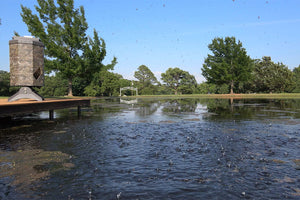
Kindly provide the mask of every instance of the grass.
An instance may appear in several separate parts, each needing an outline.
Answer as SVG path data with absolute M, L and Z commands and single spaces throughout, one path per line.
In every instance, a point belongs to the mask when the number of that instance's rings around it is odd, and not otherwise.
M 238 99 L 247 99 L 245 98 L 252 99 L 300 99 L 300 93 L 276 93 L 272 94 L 194 94 L 174 95 L 139 95 L 138 98 L 226 98 L 231 99 L 229 98 Z M 128 96 L 125 98 L 137 98 L 137 96 Z
M 147 95 L 131 96 L 127 96 L 123 98 L 126 98 L 176 98 L 221 98 L 232 99 L 230 98 L 237 99 L 287 99 L 300 99 L 300 93 L 274 93 L 272 94 L 232 94 L 234 95 L 228 94 L 194 94 L 174 95 Z M 47 97 L 45 98 L 54 99 L 67 99 L 86 98 L 96 98 L 94 97 L 88 97 L 76 96 L 72 97 L 64 96 L 58 96 L 54 97 Z M 0 99 L 6 99 L 9 97 L 1 97 L 0 95 Z

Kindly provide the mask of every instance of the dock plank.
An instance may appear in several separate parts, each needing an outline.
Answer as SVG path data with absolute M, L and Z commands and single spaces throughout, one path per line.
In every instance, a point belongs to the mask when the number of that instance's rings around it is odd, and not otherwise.
M 54 110 L 68 108 L 81 106 L 79 107 L 89 107 L 90 105 L 90 99 L 45 99 L 45 101 L 37 101 L 29 99 L 23 99 L 18 101 L 12 102 L 8 102 L 7 99 L 0 99 L 0 117 L 6 117 L 18 115 L 23 114 L 28 114 L 37 112 Z

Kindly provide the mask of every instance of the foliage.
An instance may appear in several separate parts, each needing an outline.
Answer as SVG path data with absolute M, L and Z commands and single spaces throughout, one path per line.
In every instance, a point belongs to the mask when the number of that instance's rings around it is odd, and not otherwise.
M 84 93 L 89 96 L 118 96 L 121 83 L 120 81 L 122 78 L 122 76 L 118 74 L 107 71 L 106 72 L 105 70 L 98 73 L 94 76 L 94 79 L 90 85 L 86 87 Z
M 204 82 L 204 83 L 199 84 L 198 86 L 198 90 L 200 94 L 228 94 L 229 90 L 229 86 L 227 84 L 217 85 L 209 83 Z
M 217 90 L 217 86 L 214 84 L 210 84 L 205 82 L 203 83 L 202 83 L 198 85 L 198 89 L 200 94 L 215 94 Z
M 59 72 L 63 77 L 68 79 L 68 95 L 72 97 L 73 93 L 72 88 L 74 79 L 77 77 L 86 77 L 90 78 L 95 73 L 104 68 L 102 61 L 106 54 L 104 41 L 101 37 L 100 39 L 95 29 L 93 39 L 86 36 L 88 25 L 86 21 L 83 5 L 78 8 L 74 8 L 74 0 L 57 0 L 56 3 L 52 0 L 37 0 L 39 5 L 34 7 L 39 15 L 33 14 L 29 8 L 22 6 L 21 5 L 22 11 L 21 15 L 28 28 L 28 30 L 32 35 L 41 39 L 45 46 L 45 53 L 46 57 L 45 62 L 45 67 L 48 72 L 54 71 Z M 107 69 L 112 69 L 116 62 L 116 58 L 114 58 L 111 65 L 106 65 Z
M 263 57 L 262 60 L 258 60 L 255 62 L 254 75 L 253 86 L 255 90 L 255 91 L 262 92 L 290 92 L 294 89 L 295 83 L 293 80 L 293 73 L 286 66 L 281 63 L 276 63 L 272 62 L 270 57 Z
M 246 50 L 242 47 L 242 43 L 239 41 L 236 43 L 235 37 L 226 37 L 225 39 L 221 38 L 217 38 L 213 39 L 211 44 L 208 45 L 209 50 L 212 51 L 213 55 L 208 54 L 202 69 L 202 75 L 207 79 L 208 83 L 213 83 L 219 85 L 226 84 L 230 85 L 231 93 L 233 93 L 234 84 L 237 82 L 247 81 L 250 77 L 252 69 L 252 60 L 247 54 Z
M 64 77 L 68 78 L 69 84 L 69 95 L 72 95 L 72 83 L 73 79 L 79 72 L 80 66 L 82 63 L 80 56 L 80 52 L 87 40 L 86 34 L 85 33 L 88 27 L 84 14 L 84 9 L 81 5 L 80 9 L 75 9 L 73 0 L 63 1 L 65 0 L 57 0 L 58 7 L 53 0 L 42 1 L 44 0 L 38 0 L 38 6 L 35 6 L 36 10 L 39 14 L 39 17 L 35 14 L 28 8 L 21 5 L 22 11 L 21 16 L 28 27 L 28 31 L 33 35 L 41 39 L 45 46 L 45 54 L 48 58 L 46 63 L 49 69 L 61 72 Z
M 295 83 L 295 87 L 293 91 L 295 93 L 300 93 L 300 64 L 298 67 L 294 68 L 293 72 L 294 76 L 293 79 Z
M 84 68 L 82 68 L 82 73 L 80 74 L 84 76 L 82 77 L 88 77 L 89 81 L 91 79 L 87 76 L 89 76 L 101 71 L 113 70 L 115 65 L 117 64 L 117 60 L 115 56 L 110 64 L 104 65 L 102 62 L 104 59 L 106 55 L 106 44 L 102 37 L 100 39 L 97 32 L 94 28 L 94 34 L 93 39 L 89 38 L 88 39 L 89 42 L 85 44 L 84 49 L 83 55 L 85 63 Z
M 68 82 L 60 75 L 62 74 L 57 74 L 54 76 L 45 76 L 45 82 L 43 87 L 39 88 L 35 88 L 35 89 L 38 93 L 39 94 L 45 97 L 62 96 L 63 96 L 67 95 L 68 89 Z
M 118 96 L 119 94 L 120 84 L 119 80 L 123 77 L 121 75 L 107 71 L 101 71 L 100 73 L 100 77 L 101 85 L 100 89 L 102 96 Z
M 127 87 L 131 86 L 132 82 L 131 80 L 125 79 L 121 79 L 119 80 L 120 84 L 120 87 Z
M 156 87 L 155 88 L 154 84 L 159 84 L 157 79 L 152 72 L 147 66 L 143 65 L 142 65 L 140 66 L 139 66 L 137 71 L 135 71 L 134 76 L 139 81 L 138 88 L 140 94 L 146 95 L 150 95 L 155 93 Z
M 8 72 L 0 70 L 0 96 L 9 96 L 10 94 L 9 90 L 10 86 L 10 74 Z
M 218 87 L 217 93 L 220 94 L 228 94 L 229 90 L 229 86 L 226 84 L 222 84 L 222 85 Z
M 167 87 L 168 87 L 174 91 L 176 96 L 177 95 L 179 91 L 180 92 L 184 94 L 191 94 L 195 88 L 196 86 L 196 80 L 194 76 L 189 74 L 187 71 L 184 71 L 178 68 L 169 68 L 166 72 L 161 74 L 161 79 L 165 82 Z
M 86 87 L 90 84 L 91 84 L 91 82 L 92 78 L 87 76 L 88 77 L 78 77 L 80 76 L 73 78 L 72 88 L 74 89 L 72 89 L 74 97 L 75 96 L 85 96 L 85 95 L 84 91 Z
M 160 85 L 159 86 L 155 86 L 156 88 L 156 90 L 155 94 L 160 95 L 170 95 L 174 93 L 171 88 L 166 86 L 167 85 Z
M 138 67 L 138 71 L 135 71 L 134 76 L 135 78 L 139 80 L 139 82 L 143 84 L 145 86 L 149 86 L 150 84 L 154 84 L 158 82 L 156 78 L 152 72 L 147 66 L 143 65 L 142 65 Z
M 10 73 L 2 70 L 0 70 L 0 96 L 10 96 L 16 93 L 20 88 L 21 87 L 10 87 Z

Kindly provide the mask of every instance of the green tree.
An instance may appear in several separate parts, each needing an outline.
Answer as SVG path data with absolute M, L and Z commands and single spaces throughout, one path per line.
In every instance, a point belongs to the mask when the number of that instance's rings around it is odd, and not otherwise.
M 91 84 L 85 88 L 85 94 L 89 96 L 118 96 L 121 83 L 120 80 L 124 79 L 123 78 L 121 75 L 104 70 L 100 72 L 94 77 L 94 78 Z
M 127 79 L 122 79 L 121 77 L 120 81 L 120 85 L 121 89 L 123 87 L 130 87 L 132 83 L 132 81 Z
M 193 89 L 197 85 L 196 80 L 194 76 L 189 74 L 187 71 L 184 71 L 176 67 L 177 68 L 169 68 L 166 72 L 161 74 L 161 79 L 165 82 L 167 87 L 171 88 L 175 93 L 176 96 L 180 90 L 183 93 L 191 93 Z
M 52 0 L 37 0 L 39 5 L 34 7 L 39 15 L 33 14 L 30 9 L 21 5 L 22 11 L 21 15 L 23 20 L 26 24 L 30 33 L 34 36 L 39 37 L 45 45 L 45 53 L 46 57 L 45 62 L 45 67 L 48 72 L 53 71 L 60 72 L 62 76 L 68 80 L 68 95 L 71 96 L 73 95 L 72 87 L 73 81 L 76 77 L 91 77 L 95 72 L 100 71 L 103 66 L 102 61 L 106 54 L 104 41 L 101 37 L 100 39 L 95 29 L 93 39 L 87 37 L 86 33 L 88 26 L 85 16 L 85 12 L 83 6 L 74 9 L 74 0 L 57 0 L 56 3 Z M 112 65 L 116 64 L 116 58 L 113 59 Z M 107 67 L 111 67 L 109 64 Z
M 80 51 L 82 51 L 84 45 L 87 41 L 86 31 L 88 27 L 86 20 L 83 5 L 79 9 L 75 9 L 73 0 L 57 0 L 57 4 L 55 4 L 54 0 L 37 0 L 39 5 L 34 7 L 40 16 L 34 15 L 30 9 L 21 5 L 22 11 L 21 15 L 23 20 L 26 24 L 30 33 L 34 36 L 39 37 L 45 45 L 45 54 L 48 58 L 45 63 L 49 69 L 61 72 L 63 76 L 67 78 L 69 86 L 68 95 L 72 96 L 72 80 L 78 75 L 82 61 L 80 57 Z
M 88 42 L 84 47 L 83 57 L 84 61 L 84 65 L 81 65 L 82 69 L 81 68 L 79 76 L 75 77 L 73 81 L 73 93 L 78 96 L 83 96 L 85 93 L 85 88 L 91 84 L 92 84 L 93 76 L 98 76 L 98 73 L 103 71 L 112 70 L 113 70 L 115 65 L 117 64 L 117 60 L 115 56 L 111 63 L 106 65 L 105 66 L 102 62 L 106 55 L 106 45 L 104 40 L 98 36 L 98 32 L 94 29 L 94 34 L 93 39 L 89 37 L 88 38 Z
M 142 65 L 138 67 L 138 71 L 135 71 L 134 76 L 137 79 L 146 87 L 150 85 L 151 84 L 153 84 L 158 83 L 157 79 L 152 72 L 147 66 L 143 65 Z
M 73 79 L 72 87 L 73 95 L 76 96 L 85 96 L 84 91 L 86 87 L 90 84 L 93 79 L 92 77 L 88 76 L 78 76 Z
M 102 63 L 106 55 L 106 44 L 103 38 L 100 38 L 96 30 L 94 28 L 94 35 L 92 40 L 89 36 L 89 42 L 85 44 L 84 49 L 83 55 L 84 59 L 85 62 L 84 67 L 81 71 L 82 71 L 82 75 L 90 80 L 90 79 L 89 75 L 93 75 L 94 73 L 99 72 L 102 70 L 113 70 L 115 65 L 117 64 L 117 59 L 118 58 L 114 57 L 110 64 L 105 65 Z
M 68 83 L 66 79 L 63 78 L 60 74 L 61 73 L 56 73 L 55 76 L 50 76 L 46 75 L 45 77 L 44 86 L 40 88 L 35 88 L 39 94 L 45 97 L 61 96 L 65 96 L 68 92 L 68 86 L 67 88 Z
M 142 94 L 154 94 L 155 88 L 153 85 L 158 83 L 157 79 L 152 72 L 147 66 L 143 65 L 142 65 L 140 66 L 139 66 L 137 71 L 135 71 L 134 76 L 135 78 L 139 80 L 140 85 L 139 88 L 139 92 Z
M 198 86 L 200 95 L 201 94 L 215 94 L 217 90 L 217 86 L 214 84 L 209 84 L 205 82 L 204 83 L 200 83 Z
M 0 70 L 0 96 L 9 96 L 10 94 L 9 90 L 10 86 L 10 73 L 2 70 Z
M 118 96 L 119 94 L 120 84 L 119 80 L 123 78 L 121 75 L 107 71 L 101 71 L 100 75 L 100 79 L 101 83 L 100 91 L 103 96 Z
M 257 92 L 290 92 L 294 89 L 295 83 L 293 77 L 293 72 L 287 68 L 284 64 L 280 63 L 274 64 L 276 63 L 272 62 L 271 57 L 266 57 L 266 56 L 261 59 L 262 60 L 257 60 L 255 63 L 253 84 L 254 88 Z
M 294 75 L 295 87 L 293 91 L 293 92 L 298 93 L 300 93 L 300 64 L 298 67 L 294 68 L 293 73 Z
M 213 55 L 208 54 L 202 69 L 202 74 L 206 79 L 209 83 L 213 83 L 219 85 L 226 84 L 230 85 L 230 93 L 234 94 L 233 93 L 234 85 L 237 82 L 241 82 L 246 81 L 251 78 L 252 66 L 252 60 L 247 54 L 246 50 L 242 46 L 242 44 L 239 40 L 237 43 L 235 37 L 226 37 L 225 39 L 221 38 L 217 38 L 213 39 L 211 44 L 208 45 L 209 50 L 211 51 Z
M 217 93 L 220 94 L 228 94 L 229 90 L 229 86 L 226 84 L 222 84 L 224 85 L 219 86 L 217 90 Z

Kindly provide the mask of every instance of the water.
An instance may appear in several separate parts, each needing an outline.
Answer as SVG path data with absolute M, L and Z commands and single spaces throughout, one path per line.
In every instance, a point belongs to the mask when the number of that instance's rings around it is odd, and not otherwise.
M 1 122 L 0 137 L 0 199 L 244 199 L 300 199 L 300 100 L 242 100 L 210 99 L 137 99 L 133 101 L 115 98 L 94 100 L 92 107 L 83 110 L 81 119 L 77 118 L 76 109 L 59 110 L 55 114 L 55 121 L 47 121 L 47 112 L 24 117 L 15 118 L 12 122 Z

